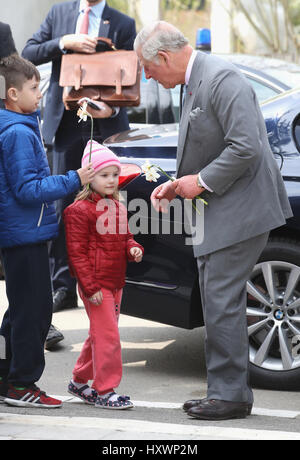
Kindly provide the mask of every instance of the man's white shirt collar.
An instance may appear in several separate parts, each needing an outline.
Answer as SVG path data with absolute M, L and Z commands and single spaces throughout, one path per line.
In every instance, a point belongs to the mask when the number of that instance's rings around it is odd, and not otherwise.
M 189 60 L 189 62 L 186 70 L 185 79 L 185 85 L 188 86 L 192 70 L 192 69 L 197 53 L 196 49 L 195 51 L 194 49 Z
M 97 17 L 101 18 L 103 13 L 104 7 L 105 9 L 106 1 L 104 0 L 97 5 L 91 6 L 91 12 Z M 79 9 L 79 13 L 83 13 L 87 6 L 87 5 L 85 0 L 81 0 L 80 2 Z

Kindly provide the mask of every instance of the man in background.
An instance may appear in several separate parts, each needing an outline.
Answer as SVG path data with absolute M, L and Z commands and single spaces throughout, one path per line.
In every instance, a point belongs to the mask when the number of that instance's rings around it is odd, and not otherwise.
M 46 145 L 53 145 L 53 174 L 62 174 L 71 169 L 78 169 L 85 146 L 90 137 L 90 119 L 85 123 L 78 124 L 77 111 L 65 111 L 62 99 L 63 88 L 59 86 L 61 59 L 64 53 L 78 52 L 88 54 L 96 53 L 97 37 L 103 37 L 110 38 L 117 49 L 132 50 L 136 34 L 135 21 L 131 18 L 110 7 L 105 0 L 78 0 L 54 5 L 39 29 L 28 41 L 21 55 L 37 65 L 48 62 L 52 62 L 52 72 L 44 114 L 43 135 Z M 60 227 L 59 237 L 54 241 L 50 243 L 50 265 L 54 294 L 53 312 L 68 308 L 77 307 L 76 281 L 71 277 L 69 272 L 62 215 L 64 209 L 72 202 L 74 197 L 70 196 L 66 199 L 56 202 L 56 209 Z M 106 104 L 100 102 L 101 110 L 98 118 L 94 120 L 94 139 L 101 143 L 108 137 L 118 132 L 129 129 L 127 114 L 125 109 L 113 109 Z

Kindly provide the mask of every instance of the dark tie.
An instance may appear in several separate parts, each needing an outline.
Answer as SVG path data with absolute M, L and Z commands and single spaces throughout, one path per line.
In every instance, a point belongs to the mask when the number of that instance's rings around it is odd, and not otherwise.
M 186 85 L 184 84 L 182 84 L 180 90 L 180 117 L 181 119 L 182 109 L 185 101 L 186 91 Z

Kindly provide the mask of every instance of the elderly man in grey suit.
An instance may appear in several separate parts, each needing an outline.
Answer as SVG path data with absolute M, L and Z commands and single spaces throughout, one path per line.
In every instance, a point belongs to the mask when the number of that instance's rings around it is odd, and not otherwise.
M 204 209 L 204 241 L 193 248 L 197 260 L 202 304 L 206 329 L 206 360 L 208 385 L 207 398 L 187 401 L 183 407 L 189 415 L 199 419 L 216 420 L 245 417 L 251 414 L 253 395 L 248 380 L 248 340 L 246 318 L 246 284 L 253 268 L 267 242 L 270 230 L 283 225 L 292 214 L 282 178 L 280 172 L 269 145 L 265 125 L 255 93 L 237 68 L 221 59 L 211 55 L 194 51 L 180 31 L 170 24 L 162 21 L 142 29 L 135 40 L 135 49 L 144 68 L 146 77 L 155 79 L 166 88 L 171 88 L 178 84 L 186 84 L 186 89 L 179 129 L 176 180 L 163 183 L 154 190 L 151 197 L 152 203 L 157 210 L 166 211 L 166 204 L 178 195 L 189 200 L 202 193 L 208 202 Z

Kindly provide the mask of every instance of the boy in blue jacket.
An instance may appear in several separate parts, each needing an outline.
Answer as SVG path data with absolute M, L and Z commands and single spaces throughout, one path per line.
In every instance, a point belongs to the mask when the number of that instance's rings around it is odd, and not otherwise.
M 39 89 L 40 74 L 34 65 L 19 56 L 14 55 L 0 60 L 0 74 L 5 78 L 6 84 L 5 110 L 0 110 L 0 245 L 2 252 L 5 273 L 7 297 L 10 305 L 4 316 L 0 332 L 6 341 L 5 359 L 0 359 L 0 398 L 10 405 L 54 408 L 62 405 L 61 401 L 49 397 L 35 385 L 42 375 L 45 366 L 44 345 L 51 322 L 52 312 L 52 294 L 47 245 L 47 241 L 58 236 L 58 226 L 54 206 L 52 202 L 74 192 L 92 180 L 95 171 L 89 165 L 76 171 L 70 171 L 65 175 L 51 176 L 40 132 L 38 104 L 42 96 Z

